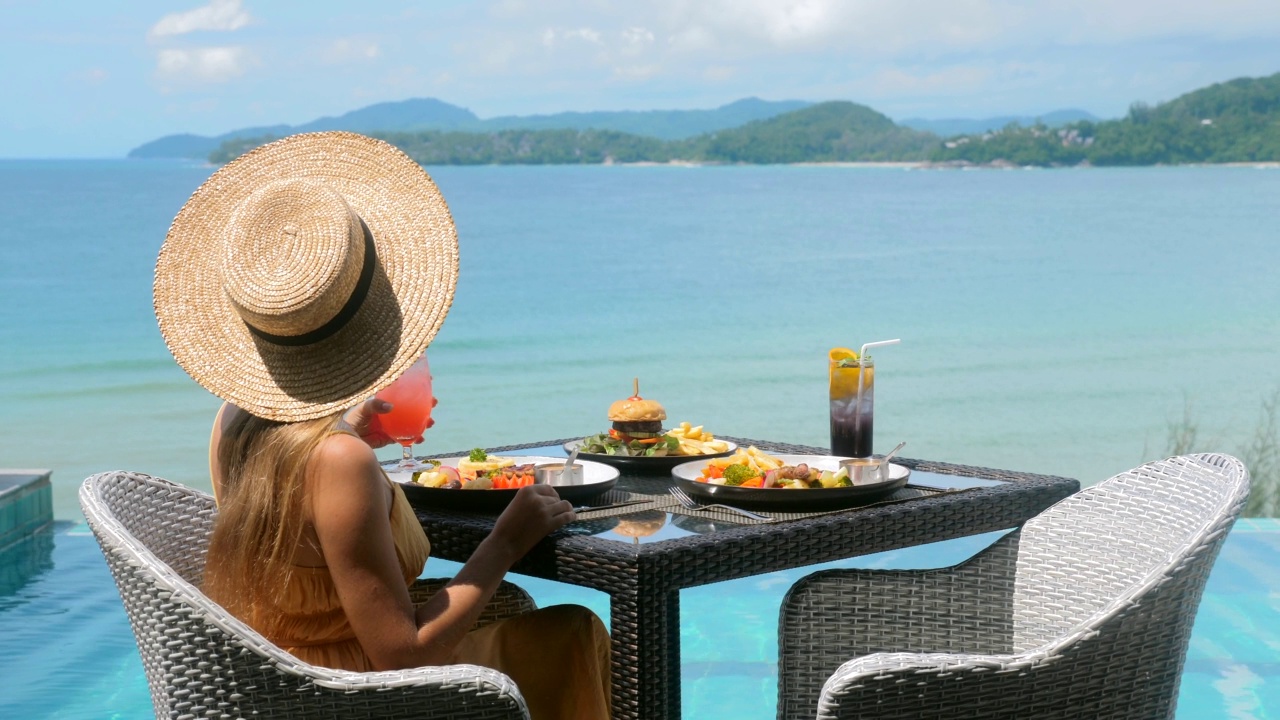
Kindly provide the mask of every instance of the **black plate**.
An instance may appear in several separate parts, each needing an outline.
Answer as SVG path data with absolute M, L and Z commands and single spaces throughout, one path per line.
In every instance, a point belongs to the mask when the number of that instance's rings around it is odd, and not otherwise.
M 652 457 L 638 456 L 625 456 L 580 452 L 578 458 L 611 465 L 635 473 L 649 473 L 666 474 L 678 465 L 694 460 L 726 456 L 736 451 L 737 447 L 735 443 L 726 441 L 730 449 L 720 453 L 692 456 L 684 455 Z M 582 445 L 583 440 L 575 440 L 564 443 L 563 448 L 568 454 Z
M 706 461 L 697 460 L 679 465 L 672 469 L 672 475 L 676 482 L 694 498 L 709 503 L 719 503 L 751 509 L 771 509 L 781 511 L 816 511 L 840 509 L 856 506 L 877 500 L 906 485 L 910 475 L 909 468 L 890 463 L 891 479 L 879 483 L 849 487 L 796 490 L 734 487 L 700 482 L 696 480 L 706 466 Z M 777 454 L 773 456 L 789 465 L 803 463 L 825 470 L 838 470 L 841 457 L 831 456 Z
M 508 505 L 518 491 L 514 489 L 471 490 L 431 488 L 402 480 L 403 474 L 394 473 L 394 467 L 384 467 L 391 478 L 401 484 L 406 497 L 413 506 L 426 510 L 439 509 L 478 511 L 501 511 Z M 584 465 L 584 484 L 572 486 L 555 486 L 560 497 L 576 504 L 588 501 L 612 489 L 616 484 L 619 474 L 618 469 L 599 463 L 587 461 L 579 456 L 578 464 Z M 501 454 L 496 456 L 514 460 L 516 464 L 564 463 L 567 459 L 547 456 L 518 456 Z M 437 458 L 445 465 L 457 468 L 457 461 L 467 458 Z

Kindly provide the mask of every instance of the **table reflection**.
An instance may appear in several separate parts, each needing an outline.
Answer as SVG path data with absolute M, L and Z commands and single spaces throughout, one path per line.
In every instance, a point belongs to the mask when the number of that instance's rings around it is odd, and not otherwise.
M 660 510 L 644 510 L 613 517 L 591 520 L 579 520 L 566 527 L 569 533 L 577 535 L 589 535 L 603 539 L 634 544 L 643 544 L 696 535 L 702 535 L 742 525 L 708 517 L 700 517 L 675 514 Z

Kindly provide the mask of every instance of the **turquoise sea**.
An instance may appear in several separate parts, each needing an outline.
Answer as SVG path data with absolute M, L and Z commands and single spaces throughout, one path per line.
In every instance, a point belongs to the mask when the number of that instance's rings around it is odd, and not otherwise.
M 462 266 L 456 304 L 430 352 L 440 406 L 422 453 L 589 434 L 606 428 L 605 409 L 640 377 L 643 393 L 666 404 L 671 421 L 688 420 L 718 433 L 817 444 L 827 443 L 826 350 L 900 336 L 903 344 L 877 353 L 877 450 L 907 439 L 904 455 L 1078 477 L 1087 485 L 1166 451 L 1168 425 L 1190 408 L 1205 448 L 1237 452 L 1256 425 L 1263 398 L 1280 388 L 1280 248 L 1274 222 L 1280 171 L 1236 167 L 979 171 L 854 167 L 613 167 L 428 167 L 452 207 L 460 235 Z M 213 168 L 175 163 L 128 161 L 0 161 L 0 467 L 53 469 L 57 516 L 76 518 L 75 489 L 86 474 L 130 468 L 206 488 L 206 435 L 217 401 L 176 368 L 156 330 L 149 294 L 154 260 L 172 217 Z

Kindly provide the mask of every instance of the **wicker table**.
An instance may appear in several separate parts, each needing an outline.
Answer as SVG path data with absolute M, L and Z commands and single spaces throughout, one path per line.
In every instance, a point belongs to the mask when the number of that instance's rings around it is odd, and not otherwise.
M 939 479 L 953 478 L 960 491 L 904 490 L 884 502 L 847 511 L 780 517 L 776 522 L 755 524 L 726 523 L 727 517 L 716 518 L 709 531 L 643 543 L 597 536 L 571 526 L 540 543 L 514 570 L 521 573 L 595 589 L 610 595 L 614 718 L 680 718 L 679 589 L 1018 526 L 1080 488 L 1073 479 L 906 459 L 900 461 L 937 488 Z M 494 515 L 419 509 L 417 514 L 431 540 L 432 555 L 464 562 L 493 526 Z M 707 515 L 677 507 L 665 493 L 669 477 L 624 472 L 614 493 L 653 501 L 618 510 L 584 514 L 582 526 L 589 527 L 594 516 L 616 516 L 656 508 L 673 516 Z M 736 438 L 725 438 L 775 453 L 826 454 L 826 449 Z M 562 455 L 561 440 L 490 449 L 494 452 L 521 450 L 534 455 Z

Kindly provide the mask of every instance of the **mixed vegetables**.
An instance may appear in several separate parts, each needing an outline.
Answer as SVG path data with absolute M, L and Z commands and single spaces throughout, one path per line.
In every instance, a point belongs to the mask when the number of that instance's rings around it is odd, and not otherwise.
M 414 473 L 413 482 L 431 488 L 475 490 L 500 489 L 516 489 L 535 483 L 534 464 L 515 465 L 514 460 L 488 455 L 484 450 L 476 448 L 471 451 L 467 460 L 458 461 L 458 468 L 446 466 L 436 460 L 427 461 L 434 464 L 435 468 Z
M 731 456 L 710 460 L 696 481 L 719 485 L 753 488 L 807 489 L 818 488 L 852 487 L 847 467 L 842 467 L 836 471 L 818 469 L 803 463 L 796 465 L 786 465 L 779 459 L 762 452 L 753 446 L 744 450 L 740 449 Z

